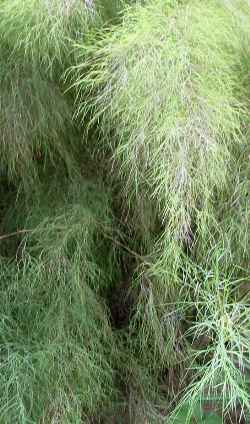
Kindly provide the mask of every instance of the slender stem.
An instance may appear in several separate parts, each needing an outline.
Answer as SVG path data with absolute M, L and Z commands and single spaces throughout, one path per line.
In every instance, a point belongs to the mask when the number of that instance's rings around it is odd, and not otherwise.
M 125 250 L 133 256 L 137 257 L 139 259 L 145 263 L 145 264 L 150 265 L 150 263 L 145 261 L 146 258 L 142 256 L 128 247 L 118 240 L 110 236 L 106 233 L 104 233 L 104 236 L 109 239 L 116 244 Z M 7 234 L 1 235 L 0 237 L 0 241 L 23 234 L 24 234 L 34 231 L 30 229 L 23 229 Z
M 20 234 L 24 234 L 32 231 L 33 230 L 23 229 L 22 230 L 18 230 L 18 231 L 7 234 L 1 235 L 0 237 L 0 241 L 16 236 Z

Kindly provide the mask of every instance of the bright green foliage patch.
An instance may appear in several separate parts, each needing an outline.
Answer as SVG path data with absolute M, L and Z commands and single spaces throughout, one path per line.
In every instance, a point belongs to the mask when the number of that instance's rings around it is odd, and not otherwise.
M 91 26 L 100 24 L 106 20 L 115 16 L 118 9 L 119 1 L 99 1 L 95 2 L 82 0 L 29 0 L 25 1 L 19 0 L 14 0 L 10 2 L 6 0 L 1 0 L 0 23 L 0 32 L 2 40 L 10 49 L 14 48 L 13 56 L 13 60 L 17 59 L 21 54 L 23 60 L 27 61 L 29 65 L 31 61 L 35 66 L 39 65 L 44 67 L 44 71 L 61 76 L 58 72 L 66 68 L 70 63 L 71 41 L 77 39 L 84 37 L 86 32 Z
M 203 6 L 198 2 L 174 9 L 166 6 L 165 2 L 159 1 L 144 7 L 138 6 L 137 10 L 131 9 L 126 15 L 122 25 L 119 29 L 115 27 L 104 39 L 89 48 L 90 58 L 77 68 L 83 72 L 77 83 L 84 99 L 77 112 L 83 115 L 93 110 L 93 122 L 101 120 L 101 132 L 109 138 L 115 127 L 114 156 L 121 168 L 121 173 L 126 179 L 126 191 L 129 201 L 134 201 L 144 193 L 156 201 L 163 221 L 167 222 L 167 228 L 177 238 L 187 240 L 194 214 L 201 211 L 197 225 L 202 225 L 210 211 L 210 201 L 214 191 L 224 190 L 227 180 L 228 164 L 233 146 L 241 141 L 240 134 L 241 121 L 244 114 L 244 105 L 241 100 L 237 77 L 237 69 L 240 65 L 240 43 L 229 14 L 213 2 Z M 89 89 L 89 98 L 84 91 L 86 84 Z
M 136 312 L 131 323 L 131 334 L 139 330 L 135 345 L 147 366 L 159 371 L 164 367 L 186 367 L 193 355 L 184 330 L 190 318 L 195 320 L 194 326 L 207 336 L 208 328 L 213 328 L 214 345 L 208 344 L 199 355 L 209 357 L 196 372 L 196 378 L 184 398 L 196 400 L 205 396 L 204 391 L 220 392 L 219 398 L 225 411 L 240 400 L 246 406 L 249 400 L 248 390 L 244 382 L 239 383 L 237 378 L 244 378 L 231 357 L 235 355 L 247 367 L 245 336 L 241 334 L 246 305 L 234 306 L 243 312 L 231 326 L 235 332 L 231 334 L 233 346 L 226 339 L 219 317 L 224 314 L 216 303 L 210 285 L 205 291 L 198 289 L 205 284 L 203 276 L 195 277 L 197 266 L 206 274 L 213 275 L 213 265 L 209 260 L 212 251 L 224 258 L 218 264 L 231 276 L 220 284 L 227 293 L 227 284 L 237 286 L 237 270 L 231 274 L 232 266 L 242 265 L 249 245 L 247 210 L 250 202 L 245 197 L 246 184 L 240 171 L 247 150 L 245 129 L 248 124 L 248 94 L 241 78 L 246 69 L 245 50 L 242 44 L 243 30 L 239 33 L 239 23 L 235 15 L 220 2 L 150 2 L 127 10 L 120 28 L 114 27 L 94 44 L 87 47 L 79 45 L 78 50 L 83 62 L 74 68 L 78 79 L 76 85 L 79 91 L 77 114 L 84 121 L 91 116 L 89 128 L 97 125 L 102 148 L 110 147 L 115 165 L 119 170 L 127 206 L 139 210 L 139 223 L 144 221 L 145 209 L 154 210 L 144 239 L 152 241 L 146 247 L 147 259 L 138 271 L 137 287 L 140 292 Z M 232 316 L 227 302 L 237 305 L 237 299 L 227 300 L 221 292 L 226 315 Z M 200 303 L 208 306 L 210 297 L 214 309 L 200 312 Z M 242 183 L 236 195 L 235 180 Z M 159 223 L 151 226 L 156 213 Z M 161 232 L 156 233 L 160 221 Z M 239 224 L 239 234 L 234 233 Z

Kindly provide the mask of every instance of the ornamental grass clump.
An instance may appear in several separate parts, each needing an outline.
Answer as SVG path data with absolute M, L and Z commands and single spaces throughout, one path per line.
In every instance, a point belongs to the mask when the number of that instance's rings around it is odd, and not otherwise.
M 0 101 L 0 120 L 1 130 L 0 139 L 1 173 L 11 180 L 20 180 L 27 185 L 32 182 L 47 163 L 54 164 L 58 159 L 65 164 L 69 173 L 76 172 L 77 164 L 74 156 L 79 149 L 81 139 L 72 120 L 72 97 L 65 95 L 66 86 L 64 82 L 63 74 L 68 67 L 74 63 L 74 57 L 72 43 L 83 37 L 93 28 L 99 28 L 106 21 L 117 15 L 119 7 L 119 2 L 112 3 L 103 1 L 91 2 L 80 0 L 30 0 L 26 1 L 16 0 L 10 2 L 1 0 L 0 19 L 1 56 L 0 87 L 1 94 Z
M 101 138 L 112 144 L 113 157 L 120 168 L 120 175 L 126 182 L 124 191 L 133 206 L 140 196 L 146 196 L 155 203 L 167 231 L 177 239 L 188 243 L 191 236 L 193 221 L 200 227 L 210 216 L 212 194 L 216 191 L 220 192 L 226 185 L 232 149 L 236 144 L 241 143 L 241 121 L 245 111 L 237 76 L 237 69 L 240 65 L 240 46 L 231 15 L 216 2 L 212 1 L 205 5 L 198 1 L 191 4 L 176 6 L 176 2 L 148 2 L 146 6 L 139 5 L 128 10 L 120 27 L 115 27 L 93 45 L 89 46 L 87 60 L 83 46 L 83 63 L 76 66 L 80 100 L 77 112 L 83 119 L 91 113 L 90 125 L 98 122 Z
M 32 64 L 36 67 L 38 66 L 42 67 L 44 71 L 51 75 L 61 77 L 60 72 L 66 69 L 70 65 L 71 51 L 71 41 L 76 40 L 83 36 L 93 25 L 97 27 L 101 25 L 104 21 L 113 18 L 118 10 L 119 2 L 101 0 L 97 1 L 83 0 L 29 0 L 25 1 L 19 0 L 10 1 L 4 0 L 1 2 L 0 21 L 0 32 L 3 45 L 7 45 L 11 52 L 10 57 L 14 60 L 21 56 L 22 60 Z
M 64 190 L 59 190 L 59 185 L 51 187 L 45 186 L 38 196 L 33 195 L 34 207 L 30 212 L 19 204 L 11 222 L 22 223 L 26 230 L 21 235 L 15 261 L 1 258 L 1 304 L 0 337 L 1 363 L 0 420 L 6 423 L 21 422 L 49 422 L 74 423 L 89 419 L 97 413 L 99 408 L 108 408 L 117 395 L 114 383 L 114 358 L 117 354 L 117 344 L 109 323 L 109 314 L 103 295 L 113 283 L 113 279 L 116 274 L 116 254 L 111 242 L 113 229 L 112 216 L 109 206 L 108 195 L 95 183 L 81 181 L 78 185 L 75 180 L 73 185 L 64 186 Z
M 248 270 L 242 267 L 241 259 L 249 246 L 248 236 L 241 240 L 234 256 L 235 227 L 240 224 L 242 232 L 248 227 L 245 219 L 249 203 L 244 194 L 246 187 L 242 180 L 242 171 L 246 163 L 248 116 L 248 91 L 246 80 L 245 48 L 242 44 L 243 31 L 235 17 L 223 3 L 218 1 L 200 2 L 165 2 L 161 0 L 137 5 L 127 9 L 120 27 L 112 27 L 90 45 L 76 45 L 79 64 L 70 70 L 77 80 L 74 86 L 78 89 L 76 116 L 81 119 L 88 131 L 95 131 L 100 148 L 111 153 L 115 175 L 119 174 L 125 208 L 133 216 L 136 209 L 139 223 L 134 221 L 134 228 L 140 227 L 151 210 L 150 224 L 143 234 L 140 247 L 142 256 L 138 263 L 134 287 L 138 296 L 134 314 L 130 322 L 131 337 L 137 332 L 133 347 L 145 365 L 159 376 L 172 369 L 172 373 L 179 371 L 179 396 L 190 381 L 190 342 L 185 327 L 192 328 L 198 320 L 200 327 L 207 322 L 207 312 L 200 312 L 195 300 L 199 292 L 199 302 L 206 303 L 209 296 L 214 299 L 210 286 L 204 291 L 196 291 L 196 266 L 204 269 L 211 251 L 220 251 L 222 245 L 228 271 L 235 269 L 229 280 L 238 281 L 238 275 L 247 277 Z M 200 380 L 209 391 L 212 385 L 214 391 L 226 381 L 228 399 L 224 394 L 220 399 L 222 413 L 240 405 L 248 408 L 248 389 L 239 382 L 241 375 L 233 361 L 226 362 L 232 349 L 225 339 L 219 352 L 221 338 L 217 324 L 216 342 L 211 361 L 212 367 L 217 360 L 215 373 L 220 382 Z M 243 324 L 235 323 L 235 346 L 236 356 L 241 354 L 246 338 L 238 337 L 242 325 L 248 330 L 243 316 Z M 181 306 L 187 298 L 192 312 L 191 317 Z M 209 360 L 204 369 L 212 378 Z M 229 300 L 222 299 L 223 308 L 227 309 Z M 203 350 L 202 355 L 209 356 L 209 348 Z M 241 180 L 241 190 L 237 184 Z M 190 285 L 194 289 L 190 295 Z M 209 315 L 211 321 L 214 310 Z
M 193 275 L 193 281 L 187 285 L 189 295 L 183 303 L 178 303 L 179 308 L 186 317 L 186 325 L 189 319 L 189 325 L 184 335 L 185 339 L 190 343 L 189 357 L 192 376 L 190 384 L 186 386 L 182 393 L 182 397 L 175 412 L 174 417 L 185 410 L 187 414 L 182 422 L 189 422 L 197 407 L 201 407 L 204 416 L 206 411 L 213 413 L 219 417 L 228 417 L 237 410 L 237 423 L 250 411 L 249 396 L 249 327 L 248 323 L 249 307 L 249 294 L 246 288 L 246 278 L 234 280 L 233 276 L 236 270 L 228 270 L 223 249 L 218 246 L 207 259 L 207 268 L 198 267 Z
M 139 424 L 244 423 L 249 421 L 250 408 L 249 389 L 249 253 L 250 249 L 249 146 L 250 123 L 249 118 L 249 0 L 167 0 L 126 1 L 120 0 L 2 0 L 0 11 L 0 127 L 0 295 L 0 423 L 130 423 Z
M 71 118 L 72 113 L 69 105 L 57 86 L 47 80 L 38 70 L 32 71 L 28 69 L 3 65 L 0 74 L 0 85 L 1 89 L 0 108 L 1 113 L 0 120 L 1 127 L 0 144 L 1 157 L 0 164 L 3 174 L 11 181 L 33 181 L 39 173 L 48 162 L 53 163 L 62 161 L 71 173 L 74 160 L 75 141 L 76 135 Z

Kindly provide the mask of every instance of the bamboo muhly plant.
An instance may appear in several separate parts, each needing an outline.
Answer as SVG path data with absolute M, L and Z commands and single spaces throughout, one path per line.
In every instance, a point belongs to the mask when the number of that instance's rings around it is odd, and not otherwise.
M 148 0 L 144 1 L 102 0 L 1 0 L 0 15 L 1 62 L 0 77 L 0 230 L 0 354 L 1 358 L 0 423 L 112 423 L 157 424 L 210 423 L 246 422 L 250 411 L 249 386 L 249 229 L 249 47 L 249 0 L 209 0 L 206 4 L 200 0 Z
M 160 0 L 132 7 L 127 10 L 119 27 L 113 27 L 89 46 L 76 45 L 80 61 L 72 70 L 78 91 L 76 115 L 84 122 L 91 117 L 87 128 L 96 128 L 101 148 L 110 150 L 114 167 L 118 169 L 126 207 L 139 211 L 139 227 L 147 210 L 154 209 L 161 225 L 147 228 L 153 233 L 150 238 L 145 230 L 142 249 L 147 258 L 138 268 L 138 277 L 134 284 L 140 292 L 135 313 L 131 322 L 131 336 L 137 331 L 136 350 L 149 367 L 158 373 L 167 368 L 182 366 L 183 371 L 181 379 L 188 381 L 187 362 L 192 355 L 185 331 L 187 312 L 182 310 L 182 302 L 188 302 L 201 328 L 207 320 L 192 303 L 196 297 L 195 269 L 197 265 L 204 269 L 211 249 L 219 252 L 222 244 L 228 267 L 241 266 L 234 254 L 234 230 L 240 218 L 242 232 L 246 229 L 246 222 L 239 212 L 239 206 L 248 209 L 248 202 L 244 198 L 244 183 L 240 185 L 242 191 L 235 206 L 232 200 L 235 194 L 235 182 L 241 179 L 239 168 L 247 144 L 248 110 L 248 96 L 242 75 L 246 75 L 245 52 L 241 42 L 246 33 L 243 28 L 237 32 L 239 22 L 222 2 L 165 2 Z M 211 355 L 217 363 L 213 370 L 219 380 L 210 385 L 205 376 L 212 375 L 208 364 L 204 364 L 204 376 L 201 380 L 207 390 L 225 384 L 229 398 L 221 407 L 225 411 L 236 406 L 238 401 L 248 408 L 248 388 L 236 390 L 233 374 L 239 374 L 233 362 L 227 363 L 224 354 L 230 356 L 230 345 L 223 339 L 220 353 L 215 349 Z M 244 339 L 240 338 L 242 319 L 247 327 L 243 316 L 236 324 L 236 357 L 245 347 Z M 244 248 L 239 240 L 236 248 L 244 255 L 250 238 L 246 235 Z M 210 286 L 206 292 L 199 291 L 199 302 L 212 295 Z M 218 324 L 215 340 L 221 340 Z M 194 384 L 194 393 L 199 394 L 198 385 Z M 143 243 L 151 239 L 150 245 Z M 194 290 L 190 296 L 190 285 Z

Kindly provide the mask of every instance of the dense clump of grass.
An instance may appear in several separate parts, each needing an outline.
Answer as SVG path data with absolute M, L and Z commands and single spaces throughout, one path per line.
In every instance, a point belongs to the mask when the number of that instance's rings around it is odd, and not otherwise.
M 76 85 L 79 91 L 76 115 L 85 120 L 91 116 L 88 129 L 97 128 L 102 148 L 111 150 L 114 168 L 118 168 L 127 209 L 139 211 L 139 226 L 150 209 L 154 211 L 149 218 L 150 225 L 145 232 L 143 252 L 147 257 L 141 260 L 135 285 L 140 294 L 131 325 L 131 334 L 138 331 L 134 347 L 141 360 L 158 373 L 167 368 L 183 367 L 182 377 L 184 384 L 189 354 L 189 342 L 185 335 L 186 313 L 179 307 L 186 298 L 200 326 L 214 326 L 216 345 L 213 351 L 210 365 L 204 364 L 204 374 L 200 381 L 208 390 L 226 385 L 230 400 L 222 402 L 222 409 L 232 408 L 239 401 L 248 407 L 248 389 L 237 383 L 241 375 L 230 358 L 232 349 L 239 355 L 245 350 L 245 337 L 241 338 L 241 318 L 235 324 L 235 333 L 232 337 L 233 348 L 227 342 L 215 317 L 221 311 L 199 312 L 199 302 L 206 303 L 209 296 L 214 300 L 211 287 L 196 291 L 195 273 L 196 266 L 206 269 L 207 257 L 212 248 L 217 251 L 222 244 L 229 268 L 242 265 L 242 258 L 249 247 L 249 237 L 237 241 L 237 255 L 234 255 L 235 229 L 238 224 L 242 235 L 246 228 L 242 210 L 247 217 L 248 201 L 244 199 L 245 182 L 235 190 L 235 182 L 241 179 L 239 168 L 245 150 L 248 107 L 247 89 L 242 76 L 246 72 L 245 51 L 242 45 L 243 26 L 239 35 L 239 21 L 222 2 L 166 2 L 159 0 L 130 8 L 126 12 L 121 26 L 110 29 L 93 44 L 87 46 L 77 45 L 82 62 L 74 68 L 78 79 Z M 239 195 L 236 206 L 232 201 L 237 191 Z M 229 301 L 224 299 L 223 306 L 227 311 Z M 223 280 L 225 292 L 230 284 Z M 193 286 L 193 292 L 190 299 L 189 285 Z M 211 385 L 206 379 L 206 375 L 211 377 Z M 240 272 L 235 270 L 235 281 Z M 155 226 L 151 221 L 156 216 Z M 212 382 L 214 374 L 218 380 Z
M 1 1 L 0 23 L 0 33 L 3 41 L 9 48 L 14 49 L 13 56 L 16 59 L 19 55 L 23 55 L 23 60 L 31 61 L 36 65 L 43 66 L 45 71 L 54 73 L 58 76 L 58 70 L 64 70 L 70 63 L 71 40 L 75 40 L 83 37 L 90 27 L 94 25 L 99 25 L 106 20 L 115 16 L 118 11 L 119 1 L 109 1 L 101 0 L 97 1 L 69 0 L 29 0 L 24 2 L 20 0 L 15 0 L 11 2 L 5 1 Z
M 1 116 L 0 120 L 1 130 L 0 142 L 1 162 L 1 167 L 9 179 L 21 179 L 26 183 L 35 177 L 41 166 L 48 162 L 53 163 L 55 156 L 59 156 L 70 172 L 77 167 L 74 155 L 81 141 L 77 140 L 75 127 L 72 123 L 72 99 L 64 93 L 66 88 L 63 78 L 64 71 L 74 62 L 74 56 L 72 52 L 72 42 L 84 37 L 91 28 L 98 27 L 117 15 L 121 3 L 100 1 L 91 4 L 81 0 L 31 0 L 27 1 L 15 0 L 13 2 L 1 1 L 0 19 L 1 57 L 0 86 L 1 93 L 0 106 Z
M 74 181 L 74 185 L 62 188 L 57 185 L 52 188 L 44 187 L 43 191 L 33 196 L 34 206 L 29 212 L 23 205 L 16 212 L 18 218 L 10 220 L 24 226 L 27 230 L 20 241 L 16 261 L 11 265 L 1 259 L 1 318 L 0 322 L 1 366 L 0 416 L 2 421 L 7 423 L 20 422 L 52 422 L 56 420 L 67 423 L 75 423 L 96 413 L 97 409 L 107 407 L 115 397 L 113 364 L 117 347 L 109 322 L 108 314 L 103 295 L 112 282 L 116 272 L 115 255 L 110 238 L 112 234 L 112 216 L 109 208 L 108 195 L 94 184 Z
M 18 178 L 32 180 L 49 160 L 52 164 L 56 158 L 65 163 L 71 172 L 74 153 L 75 132 L 71 119 L 72 112 L 66 100 L 58 88 L 41 75 L 39 71 L 31 71 L 27 69 L 11 69 L 7 66 L 3 66 L 0 79 L 1 93 L 0 106 L 1 116 L 0 120 L 1 130 L 0 144 L 1 154 L 0 165 L 3 173 L 11 180 Z
M 106 300 L 107 295 L 119 274 L 117 256 L 112 240 L 114 227 L 108 191 L 98 183 L 82 178 L 92 172 L 93 159 L 86 163 L 86 155 L 81 149 L 81 138 L 72 119 L 72 99 L 64 93 L 63 73 L 73 60 L 71 43 L 84 35 L 92 27 L 101 25 L 111 17 L 111 2 L 95 2 L 95 9 L 89 9 L 83 1 L 55 1 L 49 2 L 45 1 L 2 1 L 0 14 L 1 62 L 0 80 L 1 96 L 0 100 L 1 124 L 0 146 L 1 196 L 1 262 L 1 307 L 0 332 L 1 368 L 0 421 L 5 423 L 50 422 L 89 422 L 94 417 L 104 415 L 118 396 L 118 390 L 115 384 L 118 343 L 110 325 L 110 318 Z M 116 10 L 112 8 L 113 17 L 118 10 L 118 1 Z
M 241 103 L 237 77 L 237 68 L 239 64 L 240 48 L 239 39 L 235 33 L 232 19 L 225 9 L 219 7 L 215 1 L 203 6 L 199 2 L 173 8 L 160 1 L 151 3 L 146 7 L 139 6 L 128 11 L 121 26 L 108 33 L 106 37 L 88 48 L 90 58 L 77 67 L 78 72 L 83 72 L 78 81 L 80 92 L 83 86 L 83 98 L 78 113 L 82 116 L 92 111 L 93 123 L 100 119 L 102 135 L 109 140 L 110 132 L 115 133 L 113 149 L 115 159 L 121 168 L 121 174 L 126 180 L 125 190 L 132 204 L 143 193 L 156 200 L 162 220 L 177 239 L 188 241 L 192 228 L 193 215 L 201 215 L 196 225 L 201 225 L 206 218 L 212 193 L 224 188 L 227 180 L 228 164 L 230 160 L 231 146 L 240 142 L 240 127 L 244 105 Z M 90 68 L 86 76 L 84 70 Z M 89 92 L 84 91 L 86 84 Z
M 235 414 L 238 420 L 250 411 L 249 388 L 249 233 L 249 49 L 248 2 L 243 0 L 170 1 L 42 0 L 2 0 L 0 14 L 1 61 L 0 80 L 0 176 L 1 188 L 0 215 L 0 310 L 0 342 L 1 360 L 0 421 L 4 423 L 91 423 L 95 422 L 168 423 L 215 422 L 220 422 Z M 71 78 L 74 89 L 70 91 L 68 74 Z
M 198 405 L 221 416 L 225 416 L 235 410 L 239 410 L 238 419 L 249 411 L 249 349 L 248 332 L 249 296 L 245 278 L 234 280 L 233 276 L 238 272 L 234 269 L 228 270 L 224 249 L 219 247 L 210 252 L 210 256 L 207 260 L 206 268 L 202 269 L 198 267 L 194 273 L 192 281 L 187 283 L 188 295 L 185 300 L 176 304 L 188 324 L 184 337 L 190 342 L 189 353 L 190 367 L 193 377 L 183 392 L 182 400 L 178 405 L 178 412 L 184 407 L 188 413 L 186 418 L 188 423 Z M 195 320 L 192 316 L 195 310 Z

